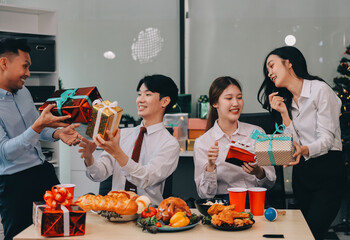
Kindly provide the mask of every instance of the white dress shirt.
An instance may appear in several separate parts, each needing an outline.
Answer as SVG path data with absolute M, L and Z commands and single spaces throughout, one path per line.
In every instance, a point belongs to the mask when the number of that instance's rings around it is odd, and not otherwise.
M 166 178 L 172 174 L 177 167 L 179 156 L 179 146 L 178 142 L 166 129 L 163 122 L 148 127 L 143 139 L 140 155 L 138 164 L 130 158 L 132 154 L 135 142 L 139 134 L 141 125 L 133 128 L 127 128 L 121 129 L 120 145 L 125 154 L 129 156 L 128 163 L 122 168 L 118 163 L 110 154 L 105 151 L 100 155 L 98 160 L 95 160 L 93 165 L 87 167 L 87 176 L 94 181 L 103 181 L 113 174 L 112 190 L 124 190 L 126 179 L 137 186 L 137 191 L 138 195 L 147 195 L 150 199 L 152 203 L 158 205 L 163 199 L 162 195 L 164 188 Z
M 293 134 L 293 139 L 301 144 L 309 148 L 309 156 L 305 158 L 306 160 L 326 154 L 330 150 L 342 150 L 340 127 L 339 118 L 340 115 L 341 101 L 331 88 L 324 82 L 316 80 L 312 80 L 312 81 L 304 79 L 301 94 L 298 100 L 298 106 L 293 99 L 292 106 L 292 115 L 293 119 L 291 124 L 285 129 L 289 132 Z
M 194 147 L 195 180 L 198 194 L 201 198 L 211 198 L 218 194 L 228 194 L 228 188 L 233 187 L 246 187 L 246 188 L 259 186 L 263 186 L 267 188 L 271 188 L 274 185 L 276 178 L 275 170 L 273 166 L 263 167 L 265 171 L 265 178 L 259 180 L 256 176 L 247 173 L 239 166 L 225 162 L 226 157 L 229 149 L 230 148 L 226 146 L 233 141 L 245 142 L 250 145 L 255 145 L 255 140 L 251 139 L 250 135 L 254 129 L 264 132 L 262 128 L 254 125 L 238 121 L 238 129 L 230 136 L 229 136 L 223 132 L 216 121 L 213 127 L 200 137 L 196 139 Z M 207 172 L 206 168 L 208 161 L 208 151 L 210 147 L 214 145 L 215 141 L 218 141 L 219 151 L 218 157 L 216 161 L 216 169 L 212 172 Z

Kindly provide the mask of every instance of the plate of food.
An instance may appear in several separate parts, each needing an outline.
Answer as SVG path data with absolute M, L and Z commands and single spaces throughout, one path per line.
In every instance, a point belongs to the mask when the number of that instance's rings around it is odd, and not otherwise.
M 207 199 L 199 199 L 195 200 L 195 205 L 199 212 L 205 216 L 209 216 L 208 212 L 207 212 L 210 207 L 214 204 L 229 205 L 229 203 L 227 200 L 220 198 L 209 198 Z
M 220 225 L 211 224 L 212 227 L 218 229 L 218 230 L 229 231 L 238 231 L 248 229 L 252 227 L 252 226 L 255 222 L 255 220 L 250 220 L 250 222 L 246 222 L 247 219 L 236 219 L 239 220 L 245 221 L 245 224 L 243 221 L 241 226 L 241 222 L 239 225 L 230 225 L 225 223 Z
M 158 231 L 161 232 L 177 232 L 191 229 L 195 227 L 195 226 L 199 224 L 199 220 L 198 222 L 191 224 L 188 225 L 183 227 L 172 227 L 167 225 L 163 225 L 163 226 L 157 228 Z
M 179 198 L 171 197 L 167 199 L 164 199 L 159 205 L 157 209 L 151 207 L 147 208 L 141 213 L 141 217 L 137 220 L 137 224 L 142 227 L 142 230 L 146 230 L 151 233 L 162 232 L 176 232 L 188 230 L 193 228 L 198 225 L 200 221 L 202 216 L 199 216 L 191 212 L 190 208 L 187 206 L 186 202 Z
M 252 227 L 255 222 L 251 213 L 245 212 L 239 212 L 235 211 L 235 205 L 226 206 L 219 204 L 213 204 L 208 210 L 209 216 L 206 216 L 203 221 L 204 224 L 209 224 L 213 227 L 219 230 L 230 231 L 238 231 L 248 229 Z
M 106 196 L 87 194 L 79 197 L 74 203 L 79 206 L 86 211 L 91 211 L 98 214 L 102 217 L 112 222 L 122 222 L 136 220 L 139 216 L 141 212 L 145 210 L 146 207 L 150 205 L 150 199 L 145 195 L 140 196 L 133 192 L 121 190 L 119 191 L 110 191 Z

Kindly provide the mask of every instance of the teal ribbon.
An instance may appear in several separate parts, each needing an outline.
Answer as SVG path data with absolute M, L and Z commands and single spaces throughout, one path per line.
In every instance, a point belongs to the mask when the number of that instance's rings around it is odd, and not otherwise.
M 290 137 L 283 136 L 274 138 L 274 135 L 277 133 L 283 133 L 285 126 L 284 124 L 279 125 L 276 123 L 275 122 L 275 127 L 276 129 L 273 134 L 269 135 L 266 134 L 255 129 L 252 133 L 250 137 L 258 142 L 269 141 L 268 149 L 268 153 L 270 161 L 272 166 L 276 166 L 275 158 L 274 158 L 272 150 L 273 150 L 272 144 L 272 140 L 292 141 L 292 138 Z
M 60 116 L 63 116 L 62 110 L 61 110 L 64 104 L 70 99 L 86 99 L 90 106 L 92 107 L 92 103 L 90 98 L 88 96 L 84 95 L 75 95 L 78 88 L 74 88 L 76 89 L 69 89 L 65 91 L 57 98 L 50 98 L 45 101 L 54 101 L 56 102 L 57 110 Z

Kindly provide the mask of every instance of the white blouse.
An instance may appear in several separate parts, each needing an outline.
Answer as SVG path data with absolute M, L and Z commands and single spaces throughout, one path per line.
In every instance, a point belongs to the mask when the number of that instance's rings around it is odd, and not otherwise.
M 309 148 L 309 155 L 306 160 L 326 154 L 330 150 L 342 150 L 340 127 L 339 118 L 340 115 L 341 101 L 331 88 L 324 82 L 316 80 L 305 80 L 303 82 L 302 91 L 298 101 L 298 106 L 293 99 L 292 106 L 292 115 L 293 119 L 291 124 L 285 130 L 293 134 L 293 139 L 301 144 Z
M 233 187 L 246 187 L 246 188 L 258 186 L 263 186 L 270 189 L 274 184 L 276 179 L 275 169 L 271 166 L 264 166 L 265 173 L 266 177 L 260 180 L 254 175 L 246 173 L 240 166 L 225 162 L 226 157 L 229 149 L 230 148 L 226 146 L 233 141 L 245 142 L 250 145 L 255 145 L 255 140 L 251 139 L 250 135 L 254 129 L 264 132 L 262 128 L 254 125 L 238 121 L 238 130 L 231 136 L 226 135 L 221 129 L 216 121 L 213 127 L 200 137 L 196 139 L 194 147 L 195 181 L 198 194 L 201 198 L 211 198 L 218 194 L 228 194 L 228 188 Z M 216 163 L 216 169 L 212 172 L 207 172 L 206 168 L 208 161 L 208 151 L 210 147 L 214 145 L 215 141 L 218 141 L 219 149 L 219 154 Z

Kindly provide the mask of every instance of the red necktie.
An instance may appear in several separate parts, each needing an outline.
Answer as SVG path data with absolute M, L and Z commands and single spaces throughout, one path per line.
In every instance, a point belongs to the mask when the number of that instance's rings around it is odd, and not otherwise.
M 140 132 L 136 141 L 135 144 L 133 151 L 132 156 L 131 158 L 136 162 L 140 161 L 139 160 L 140 153 L 143 139 L 145 131 L 146 132 L 147 132 L 145 127 L 141 127 L 140 130 Z M 129 191 L 133 191 L 133 192 L 137 193 L 137 187 L 133 184 L 127 180 L 126 181 L 125 186 L 125 190 Z

